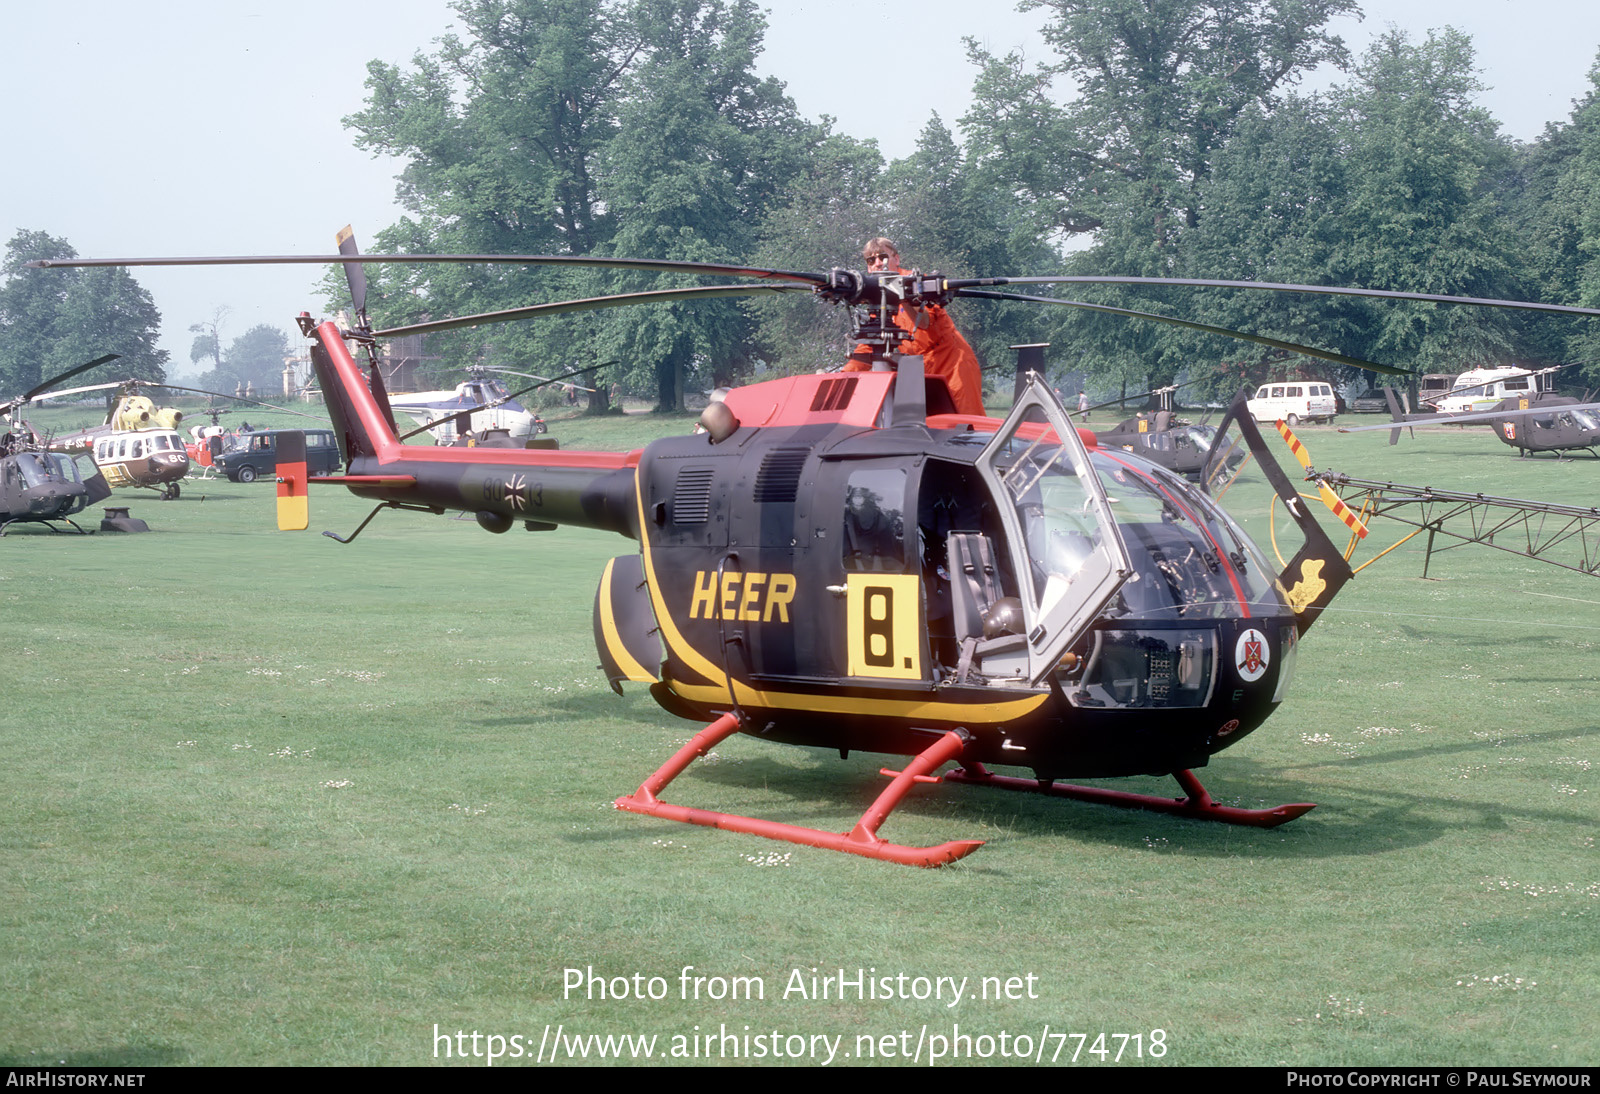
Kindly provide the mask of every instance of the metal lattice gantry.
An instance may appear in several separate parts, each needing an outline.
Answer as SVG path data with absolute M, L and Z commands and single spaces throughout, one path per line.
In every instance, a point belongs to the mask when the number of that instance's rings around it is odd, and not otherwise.
M 1427 532 L 1423 577 L 1433 554 L 1474 543 L 1590 575 L 1600 574 L 1600 508 L 1554 504 L 1361 479 L 1337 473 L 1322 472 L 1314 477 L 1332 486 L 1363 521 L 1376 516 L 1395 520 L 1416 529 L 1363 566 L 1417 535 Z M 1439 536 L 1447 541 L 1436 546 Z

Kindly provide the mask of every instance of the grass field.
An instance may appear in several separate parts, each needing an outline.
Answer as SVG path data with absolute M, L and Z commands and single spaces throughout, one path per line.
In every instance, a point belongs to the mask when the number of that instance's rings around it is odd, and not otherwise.
M 495 1046 L 548 1060 L 547 1036 L 654 1035 L 654 1054 L 745 1048 L 761 1063 L 838 1059 L 949 1046 L 1096 1067 L 1123 1064 L 1593 1063 L 1600 1055 L 1600 774 L 1600 581 L 1480 549 L 1436 557 L 1428 581 L 1410 545 L 1364 572 L 1306 637 L 1290 697 L 1272 721 L 1202 772 L 1214 797 L 1247 805 L 1314 800 L 1320 808 L 1284 829 L 1258 831 L 949 785 L 920 788 L 885 826 L 885 836 L 914 845 L 976 836 L 989 844 L 953 868 L 921 871 L 615 812 L 610 801 L 633 787 L 696 729 L 656 708 L 641 688 L 617 699 L 595 668 L 589 613 L 602 562 L 630 543 L 587 531 L 488 536 L 473 523 L 404 513 L 381 516 L 354 545 L 273 532 L 272 487 L 189 482 L 180 502 L 124 497 L 152 534 L 77 538 L 20 528 L 0 540 L 0 662 L 5 666 L 0 851 L 0 1062 L 8 1064 L 422 1064 Z M 793 749 L 736 737 L 674 784 L 674 801 L 843 831 L 882 787 L 878 757 Z M 1317 464 L 1368 477 L 1590 505 L 1600 493 L 1600 461 L 1519 460 L 1486 432 L 1426 432 L 1391 449 L 1384 435 L 1303 430 Z M 565 443 L 626 448 L 685 423 L 630 420 L 552 427 Z M 312 527 L 349 533 L 368 507 L 335 489 L 312 495 Z M 837 998 L 839 970 L 911 989 L 942 987 L 940 999 Z M 630 979 L 623 1000 L 563 986 L 587 970 Z M 1114 785 L 1167 795 L 1172 783 L 1151 778 Z M 760 984 L 765 998 L 712 998 Z M 811 998 L 812 969 L 835 990 Z

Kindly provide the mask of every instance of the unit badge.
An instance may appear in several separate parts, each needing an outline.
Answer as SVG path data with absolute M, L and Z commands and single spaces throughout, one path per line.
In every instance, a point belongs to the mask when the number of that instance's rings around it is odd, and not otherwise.
M 1235 654 L 1235 664 L 1241 678 L 1249 683 L 1258 680 L 1265 674 L 1269 664 L 1269 655 L 1266 637 L 1261 631 L 1250 627 L 1240 635 L 1236 643 Z

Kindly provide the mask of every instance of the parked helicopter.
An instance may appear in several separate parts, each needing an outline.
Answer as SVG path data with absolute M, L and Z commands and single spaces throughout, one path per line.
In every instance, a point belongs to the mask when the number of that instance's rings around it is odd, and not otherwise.
M 1179 386 L 1167 386 L 1148 393 L 1158 399 L 1157 410 L 1138 413 L 1124 420 L 1112 429 L 1094 432 L 1097 442 L 1101 447 L 1117 447 L 1135 453 L 1169 470 L 1192 479 L 1198 478 L 1205 464 L 1205 458 L 1216 436 L 1216 431 L 1208 425 L 1190 422 L 1176 414 L 1172 398 Z
M 151 399 L 138 393 L 143 382 L 137 380 L 98 386 L 122 388 L 102 425 L 52 439 L 51 449 L 72 455 L 85 454 L 91 456 L 110 486 L 157 489 L 164 501 L 180 497 L 180 480 L 189 472 L 190 460 L 177 426 L 184 415 L 173 407 L 158 408 Z
M 75 375 L 119 358 L 116 354 L 104 355 L 48 380 L 23 395 L 0 406 L 0 418 L 6 419 L 0 438 L 0 536 L 14 523 L 39 522 L 56 531 L 55 522 L 65 522 L 82 534 L 83 529 L 70 519 L 89 505 L 97 503 L 110 495 L 110 488 L 98 471 L 84 477 L 73 458 L 49 451 L 48 445 L 21 416 L 21 410 L 55 385 Z
M 666 710 L 708 725 L 635 791 L 616 800 L 621 809 L 909 864 L 934 867 L 971 854 L 980 840 L 914 848 L 882 840 L 877 830 L 912 787 L 952 760 L 951 781 L 1078 798 L 1255 826 L 1280 825 L 1314 807 L 1309 802 L 1252 810 L 1213 803 L 1191 771 L 1259 727 L 1286 695 L 1300 638 L 1352 573 L 1276 461 L 1239 398 L 1225 415 L 1198 487 L 1135 454 L 1100 447 L 1038 379 L 1030 378 L 1005 421 L 956 413 L 943 380 L 923 375 L 920 358 L 894 359 L 902 333 L 886 320 L 903 304 L 944 304 L 957 297 L 1038 301 L 1172 323 L 1389 373 L 1403 371 L 1288 342 L 1116 308 L 995 290 L 1001 285 L 1125 279 L 1060 277 L 951 279 L 930 273 L 801 272 L 663 261 L 532 256 L 358 256 L 288 258 L 290 262 L 485 261 L 579 265 L 743 277 L 754 281 L 531 306 L 496 316 L 522 318 L 646 302 L 805 292 L 852 309 L 851 344 L 868 344 L 877 371 L 789 377 L 733 389 L 706 410 L 697 434 L 663 439 L 631 454 L 401 445 L 364 316 L 362 280 L 352 274 L 356 328 L 299 318 L 345 458 L 345 474 L 316 479 L 378 502 L 347 543 L 384 509 L 471 512 L 492 533 L 569 524 L 616 532 L 640 545 L 604 566 L 594 608 L 595 643 L 610 682 L 640 681 Z M 912 756 L 849 834 L 664 803 L 661 791 L 695 759 L 739 731 L 786 743 Z M 1187 795 L 1178 800 L 1062 784 L 1062 778 L 1172 773 Z M 1271 520 L 1276 545 L 1295 532 L 1299 546 L 1279 571 L 1216 499 L 1240 500 L 1250 492 L 1249 521 Z M 306 528 L 308 475 L 279 451 L 279 525 Z M 200 264 L 208 259 L 43 261 L 36 265 Z M 1031 768 L 1032 778 L 993 774 L 990 763 Z M 1354 290 L 1357 294 L 1451 301 L 1437 296 Z M 481 316 L 441 322 L 434 330 L 488 321 Z M 370 368 L 365 378 L 354 352 L 365 348 Z
M 185 414 L 173 407 L 159 408 L 140 390 L 147 389 L 190 393 L 269 409 L 277 413 L 301 417 L 325 426 L 324 418 L 262 400 L 173 384 L 134 379 L 97 386 L 121 389 L 103 425 L 54 439 L 51 447 L 62 452 L 91 454 L 110 484 L 118 488 L 147 488 L 159 490 L 163 500 L 177 500 L 181 495 L 181 481 L 197 461 L 192 451 L 199 439 L 186 443 L 176 429 Z M 204 441 L 212 457 L 228 445 L 226 439 L 215 432 Z M 218 416 L 229 411 L 218 409 L 204 411 L 217 423 Z M 68 393 L 51 393 L 42 399 Z
M 395 411 L 409 415 L 420 425 L 439 422 L 427 430 L 439 444 L 454 444 L 461 435 L 460 420 L 465 414 L 469 432 L 504 430 L 511 441 L 520 443 L 547 431 L 547 426 L 540 416 L 528 410 L 511 395 L 493 372 L 520 376 L 549 383 L 550 378 L 509 370 L 478 368 L 471 371 L 467 380 L 450 390 L 390 394 L 390 405 Z
M 1600 457 L 1600 403 L 1582 403 L 1575 399 L 1546 391 L 1506 397 L 1484 410 L 1468 413 L 1408 413 L 1402 396 L 1392 388 L 1385 388 L 1392 419 L 1387 425 L 1340 428 L 1340 433 L 1390 429 L 1390 445 L 1398 442 L 1403 427 L 1418 425 L 1456 425 L 1489 424 L 1497 440 L 1518 450 L 1519 458 L 1540 452 L 1555 452 L 1560 459 L 1563 452 L 1583 450 Z
M 1109 430 L 1094 431 L 1095 442 L 1103 447 L 1114 447 L 1138 454 L 1165 468 L 1193 479 L 1198 477 L 1204 464 L 1204 458 L 1215 436 L 1215 430 L 1206 425 L 1192 423 L 1176 414 L 1174 408 L 1174 392 L 1199 381 L 1192 380 L 1185 384 L 1163 386 L 1138 395 L 1111 400 L 1076 410 L 1079 420 L 1085 422 L 1093 411 L 1115 405 L 1119 407 L 1154 399 L 1156 409 L 1138 411 Z M 1046 342 L 1011 346 L 1017 352 L 1014 397 L 1020 395 L 1028 372 L 1044 373 Z

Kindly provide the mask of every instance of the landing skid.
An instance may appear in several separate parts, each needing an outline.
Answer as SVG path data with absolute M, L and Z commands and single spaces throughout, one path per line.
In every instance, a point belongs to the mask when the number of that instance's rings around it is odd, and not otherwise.
M 1275 827 L 1296 819 L 1315 807 L 1315 803 L 1295 803 L 1264 809 L 1246 809 L 1216 804 L 1191 770 L 1179 770 L 1173 776 L 1188 796 L 1177 799 L 1033 779 L 995 775 L 980 763 L 968 763 L 942 776 L 946 781 L 1056 796 L 1108 805 L 1168 813 L 1196 819 L 1263 828 Z
M 961 732 L 948 731 L 901 770 L 849 833 L 835 833 L 743 816 L 679 806 L 660 801 L 657 795 L 695 760 L 738 731 L 740 723 L 733 714 L 724 714 L 690 741 L 639 787 L 634 794 L 615 799 L 616 808 L 675 821 L 741 832 L 765 838 L 875 858 L 906 865 L 934 868 L 953 862 L 975 851 L 984 841 L 963 840 L 925 848 L 908 847 L 879 839 L 877 830 L 914 784 L 934 780 L 929 775 L 947 761 L 958 758 L 966 742 Z
M 58 517 L 47 520 L 34 518 L 21 518 L 0 523 L 0 537 L 4 536 L 6 532 L 13 524 L 32 523 L 43 523 L 50 531 L 63 534 L 67 534 L 64 529 L 55 527 L 55 522 L 59 521 L 71 525 L 74 534 L 83 535 L 93 535 L 92 531 L 86 530 L 67 517 Z

